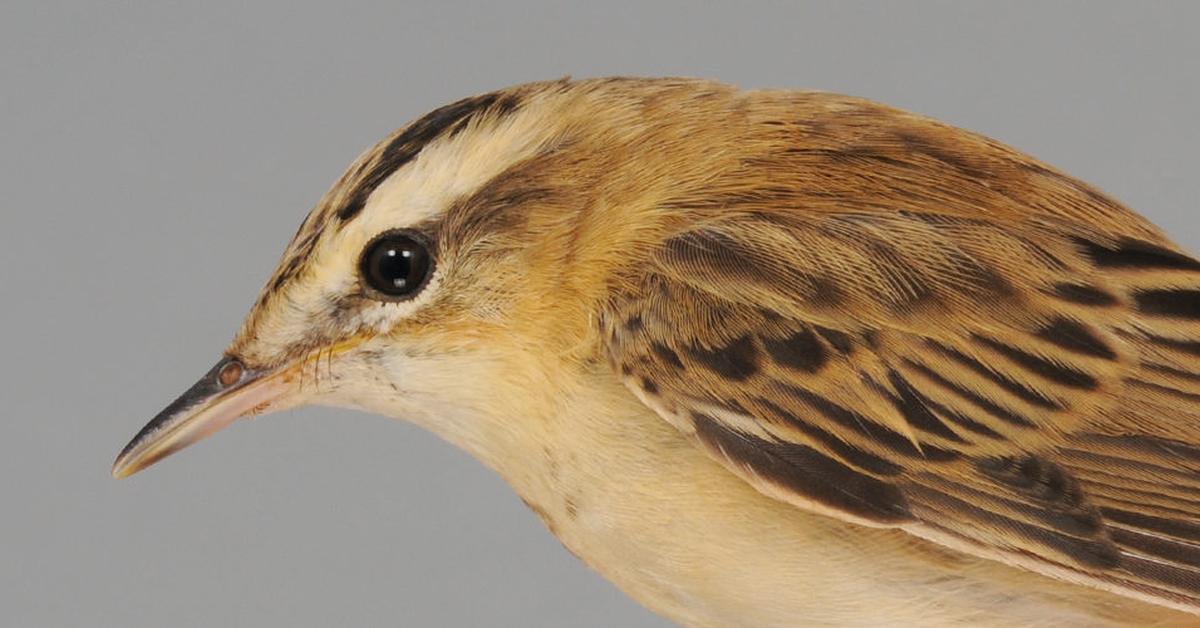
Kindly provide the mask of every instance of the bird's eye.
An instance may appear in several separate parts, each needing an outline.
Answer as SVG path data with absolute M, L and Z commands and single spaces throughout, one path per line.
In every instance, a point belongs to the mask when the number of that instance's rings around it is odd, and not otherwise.
M 433 259 L 427 247 L 419 237 L 409 232 L 393 231 L 378 236 L 367 245 L 360 261 L 360 272 L 364 285 L 373 296 L 387 300 L 404 300 L 417 294 L 427 281 L 433 268 Z

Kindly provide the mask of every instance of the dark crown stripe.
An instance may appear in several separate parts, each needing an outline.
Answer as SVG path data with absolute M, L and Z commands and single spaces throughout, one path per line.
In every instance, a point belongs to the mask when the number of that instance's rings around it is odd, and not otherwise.
M 492 93 L 460 100 L 434 110 L 412 123 L 384 147 L 379 158 L 349 196 L 349 200 L 337 212 L 338 217 L 345 221 L 352 219 L 362 210 L 368 197 L 390 175 L 415 158 L 426 145 L 442 137 L 450 137 L 462 130 L 471 119 L 490 110 L 502 114 L 510 112 L 517 107 L 517 100 L 510 95 Z
M 417 156 L 424 146 L 440 137 L 456 133 L 462 129 L 470 119 L 487 111 L 494 111 L 500 114 L 510 112 L 520 104 L 513 95 L 493 93 L 461 100 L 435 110 L 409 125 L 380 151 L 380 156 L 346 196 L 348 200 L 334 214 L 345 223 L 361 212 L 368 197 L 389 175 Z M 295 235 L 268 290 L 263 293 L 260 304 L 302 271 L 324 231 L 329 225 L 329 207 L 311 212 Z

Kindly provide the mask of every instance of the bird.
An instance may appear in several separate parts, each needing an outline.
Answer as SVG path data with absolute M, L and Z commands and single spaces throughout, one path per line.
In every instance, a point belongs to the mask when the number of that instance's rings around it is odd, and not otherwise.
M 456 446 L 502 477 L 566 549 L 652 612 L 686 626 L 1182 626 L 1200 623 L 1200 262 L 1145 218 L 1094 187 L 994 139 L 870 100 L 821 91 L 743 89 L 705 79 L 616 77 L 533 82 L 464 98 L 417 118 L 362 154 L 307 215 L 232 341 L 213 368 L 145 426 L 119 455 L 111 473 L 124 478 L 242 418 L 313 404 L 350 408 L 413 422 Z

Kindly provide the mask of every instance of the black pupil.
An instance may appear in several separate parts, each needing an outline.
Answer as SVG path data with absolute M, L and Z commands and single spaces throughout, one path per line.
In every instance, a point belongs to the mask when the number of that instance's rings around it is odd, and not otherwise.
M 363 260 L 363 275 L 370 287 L 386 295 L 393 296 L 404 296 L 414 294 L 423 284 L 430 269 L 430 258 L 424 246 L 409 236 L 401 235 L 392 235 L 381 238 L 374 243 Z

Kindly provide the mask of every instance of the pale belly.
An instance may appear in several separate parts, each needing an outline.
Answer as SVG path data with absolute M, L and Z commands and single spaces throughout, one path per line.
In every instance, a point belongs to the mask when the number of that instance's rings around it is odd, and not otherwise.
M 667 423 L 644 408 L 622 389 L 613 388 L 588 403 L 576 404 L 567 429 L 550 429 L 552 442 L 527 455 L 528 466 L 505 476 L 570 551 L 647 607 L 681 624 L 699 626 L 1006 626 L 1197 625 L 1200 618 L 945 550 L 899 531 L 862 527 L 804 511 L 764 496 L 711 460 Z

